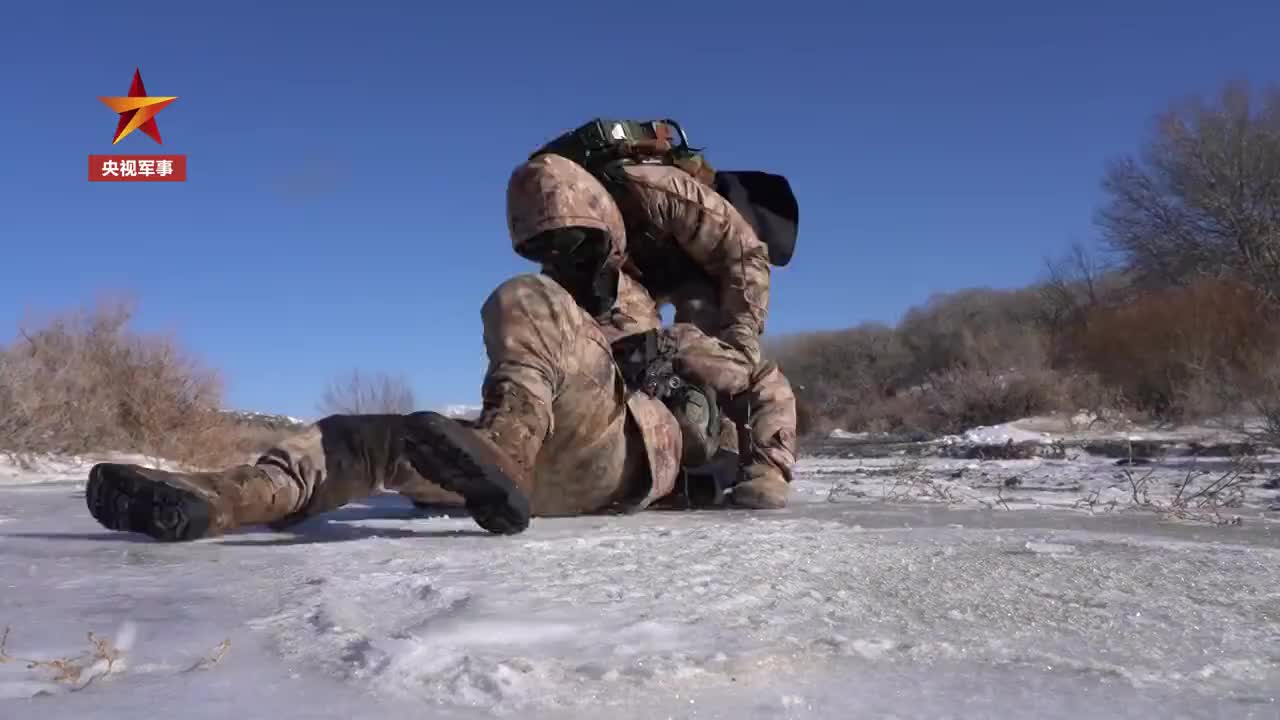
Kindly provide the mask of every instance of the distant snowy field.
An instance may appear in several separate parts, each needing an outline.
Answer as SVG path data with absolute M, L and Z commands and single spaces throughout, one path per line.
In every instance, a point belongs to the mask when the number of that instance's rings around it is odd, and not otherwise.
M 780 512 L 648 512 L 630 516 L 535 520 L 529 532 L 515 537 L 489 537 L 464 517 L 429 516 L 393 495 L 309 521 L 293 533 L 247 532 L 186 545 L 166 545 L 101 529 L 84 509 L 82 484 L 90 458 L 44 459 L 27 469 L 0 461 L 0 623 L 11 628 L 4 652 L 20 659 L 72 658 L 90 652 L 89 631 L 120 647 L 116 661 L 82 659 L 79 677 L 56 680 L 52 667 L 0 661 L 0 718 L 482 718 L 1084 718 L 1280 718 L 1280 513 L 1280 491 L 1271 487 L 1280 459 L 1264 455 L 1243 469 L 1222 458 L 1195 460 L 1206 473 L 1191 488 L 1231 471 L 1242 477 L 1216 518 L 1177 519 L 1130 503 L 1136 477 L 1156 508 L 1175 496 L 1192 460 L 1175 458 L 1152 466 L 1117 466 L 1112 459 L 1068 456 L 1060 459 L 995 460 L 811 457 L 802 460 L 791 507 Z

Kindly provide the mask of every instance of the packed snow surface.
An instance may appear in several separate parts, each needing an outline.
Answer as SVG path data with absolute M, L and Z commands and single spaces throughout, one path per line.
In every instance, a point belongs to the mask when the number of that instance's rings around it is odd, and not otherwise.
M 1106 486 L 1117 468 L 1098 463 L 932 461 L 930 476 L 955 483 L 948 500 L 902 461 L 803 459 L 791 507 L 781 511 L 646 512 L 628 516 L 540 519 L 518 537 L 488 536 L 463 517 L 424 513 L 397 496 L 380 496 L 307 522 L 289 534 L 255 530 L 180 546 L 99 528 L 83 508 L 83 464 L 7 469 L 0 496 L 0 625 L 11 627 L 4 651 L 13 658 L 51 660 L 85 655 L 79 677 L 58 679 L 54 668 L 0 662 L 0 718 L 13 719 L 172 717 L 371 718 L 772 718 L 933 717 L 1142 718 L 1158 717 L 1275 718 L 1280 715 L 1280 533 L 1264 507 L 1275 492 L 1253 488 L 1240 526 L 1163 519 L 1154 512 L 1067 508 L 1087 491 L 1027 490 L 1026 486 Z M 90 631 L 120 647 L 119 660 L 93 660 Z M 1026 481 L 1011 494 L 991 479 L 1016 474 Z M 914 494 L 871 489 L 912 486 Z M 1002 493 L 1009 506 L 986 502 Z

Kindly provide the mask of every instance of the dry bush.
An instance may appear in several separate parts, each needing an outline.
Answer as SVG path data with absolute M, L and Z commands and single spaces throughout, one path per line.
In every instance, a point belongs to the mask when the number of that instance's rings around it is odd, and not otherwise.
M 958 367 L 932 374 L 924 386 L 882 400 L 865 408 L 851 408 L 845 419 L 849 426 L 873 431 L 898 432 L 957 433 L 976 426 L 997 424 L 1037 414 L 1055 411 L 1063 407 L 1061 379 L 1050 370 L 1036 369 L 995 372 L 986 369 Z
M 905 377 L 906 385 L 917 385 L 933 374 L 959 367 L 993 369 L 1040 367 L 1045 363 L 1044 339 L 1038 328 L 1041 302 L 1040 295 L 1031 289 L 1019 290 L 971 289 L 932 297 L 924 306 L 913 308 L 906 313 L 898 328 L 900 339 L 911 359 L 911 365 Z
M 1000 422 L 1058 407 L 1057 379 L 1048 369 L 1046 339 L 1037 322 L 1041 302 L 1037 292 L 978 289 L 934 297 L 925 307 L 911 309 L 898 329 L 869 324 L 845 330 L 792 336 L 770 346 L 771 357 L 777 360 L 796 390 L 798 414 L 803 421 L 800 433 L 825 432 L 837 427 L 853 431 L 886 432 L 953 432 L 971 422 Z
M 863 404 L 883 396 L 900 382 L 909 364 L 910 359 L 893 329 L 881 325 L 868 324 L 844 330 L 793 335 L 772 343 L 768 349 L 771 358 L 777 361 L 791 383 L 797 396 L 797 412 L 805 418 L 803 432 L 813 429 L 829 430 L 831 422 L 850 406 Z
M 929 384 L 929 390 L 923 395 L 927 428 L 932 431 L 953 433 L 977 426 L 997 424 L 1042 413 L 1056 411 L 1062 406 L 1061 387 L 1055 374 L 1046 369 L 1028 368 L 998 373 L 983 369 L 955 368 L 934 375 Z
M 1137 408 L 1162 418 L 1187 419 L 1211 415 L 1232 409 L 1234 390 L 1255 371 L 1253 358 L 1271 356 L 1280 347 L 1279 326 L 1257 292 L 1242 282 L 1205 278 L 1186 286 L 1146 291 L 1130 302 L 1094 308 L 1073 341 L 1074 360 L 1085 370 L 1096 373 L 1108 385 L 1120 391 Z
M 290 429 L 270 428 L 228 419 L 220 424 L 215 432 L 210 433 L 198 446 L 198 452 L 189 452 L 190 462 L 209 469 L 219 469 L 241 464 L 252 464 L 267 451 L 296 431 Z
M 1034 287 L 1038 297 L 1037 326 L 1044 333 L 1046 352 L 1052 367 L 1070 370 L 1071 363 L 1072 339 L 1087 322 L 1088 313 L 1100 306 L 1127 300 L 1132 290 L 1130 276 L 1122 270 L 1110 266 L 1082 244 L 1076 242 L 1063 256 L 1047 261 L 1045 278 Z
M 36 327 L 21 327 L 17 341 L 0 352 L 0 448 L 13 453 L 84 453 L 110 451 L 133 451 L 183 462 L 202 462 L 224 442 L 229 422 L 218 412 L 222 390 L 219 376 L 190 357 L 171 338 L 140 334 L 127 328 L 134 312 L 130 303 L 109 300 L 89 309 L 58 315 Z
M 325 392 L 320 405 L 321 412 L 327 414 L 403 414 L 416 411 L 416 400 L 409 381 L 403 376 L 394 376 L 383 373 L 368 375 L 354 369 L 346 375 L 332 382 Z
M 1250 381 L 1241 390 L 1244 407 L 1261 420 L 1261 427 L 1250 432 L 1259 441 L 1280 449 L 1280 361 L 1274 354 L 1269 357 L 1256 360 Z

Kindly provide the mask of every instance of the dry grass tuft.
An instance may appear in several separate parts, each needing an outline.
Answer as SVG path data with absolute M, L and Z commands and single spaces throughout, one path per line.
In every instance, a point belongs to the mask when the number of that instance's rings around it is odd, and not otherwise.
M 7 651 L 7 642 L 11 628 L 6 627 L 0 638 L 0 664 L 15 662 L 26 664 L 27 668 L 45 670 L 52 673 L 52 680 L 57 683 L 69 686 L 71 691 L 83 690 L 96 680 L 112 673 L 121 659 L 123 653 L 108 640 L 98 637 L 92 632 L 87 633 L 91 649 L 83 655 L 63 658 L 43 659 L 21 658 L 9 655 Z
M 100 637 L 92 632 L 87 633 L 90 648 L 85 652 L 77 656 L 43 659 L 18 657 L 9 654 L 7 644 L 11 631 L 11 627 L 6 627 L 0 637 L 0 664 L 23 663 L 28 669 L 49 672 L 51 682 L 67 687 L 70 692 L 82 691 L 98 679 L 106 677 L 117 671 L 123 664 L 123 650 L 110 641 Z M 181 672 L 187 673 L 210 669 L 220 663 L 230 649 L 232 643 L 228 637 L 209 654 Z

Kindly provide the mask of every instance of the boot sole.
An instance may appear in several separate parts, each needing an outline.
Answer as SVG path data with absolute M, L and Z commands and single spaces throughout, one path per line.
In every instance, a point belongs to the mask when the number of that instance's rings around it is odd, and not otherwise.
M 431 478 L 447 490 L 462 496 L 468 511 L 479 526 L 493 534 L 518 534 L 528 528 L 531 514 L 530 502 L 514 481 L 503 471 L 492 457 L 492 451 L 473 435 L 473 431 L 451 419 L 435 412 L 414 413 L 413 429 L 406 450 L 411 463 L 423 476 Z
M 211 509 L 208 503 L 193 493 L 146 477 L 130 465 L 98 464 L 91 469 L 86 488 L 86 503 L 91 515 L 103 526 L 111 530 L 144 534 L 162 542 L 179 542 L 195 540 L 205 536 L 211 524 Z

